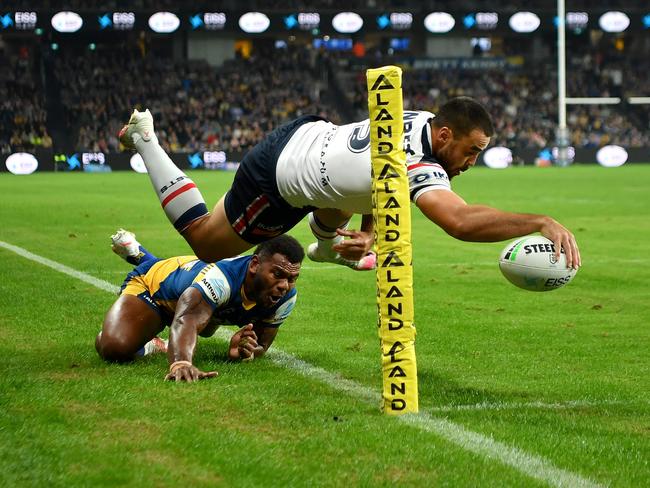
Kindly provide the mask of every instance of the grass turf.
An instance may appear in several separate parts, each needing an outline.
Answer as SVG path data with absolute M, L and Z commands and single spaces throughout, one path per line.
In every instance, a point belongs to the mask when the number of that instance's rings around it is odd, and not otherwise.
M 0 354 L 0 485 L 5 486 L 138 486 L 343 486 L 528 486 L 545 485 L 516 469 L 465 450 L 437 436 L 380 414 L 377 405 L 264 359 L 248 364 L 225 363 L 226 343 L 216 338 L 200 339 L 195 360 L 202 368 L 220 370 L 219 378 L 190 386 L 162 383 L 167 361 L 160 355 L 125 366 L 105 364 L 95 354 L 92 342 L 113 295 L 0 248 Z M 640 165 L 611 169 L 583 165 L 564 169 L 512 168 L 503 172 L 478 168 L 454 181 L 455 189 L 469 202 L 484 203 L 508 210 L 551 214 L 576 233 L 584 264 L 571 285 L 553 292 L 538 294 L 513 288 L 499 273 L 496 260 L 504 243 L 480 244 L 456 242 L 413 210 L 415 300 L 421 410 L 530 454 L 541 456 L 556 467 L 611 486 L 642 486 L 650 479 L 650 331 L 650 302 L 647 291 L 650 198 L 647 192 L 650 166 Z M 163 215 L 146 176 L 127 173 L 106 174 L 38 174 L 27 177 L 0 174 L 0 239 L 119 286 L 130 267 L 109 252 L 108 237 L 120 225 L 136 232 L 140 241 L 161 257 L 190 252 Z M 380 380 L 373 276 L 306 261 L 298 283 L 300 304 L 282 327 L 274 346 L 305 361 L 379 392 Z M 231 173 L 198 172 L 191 174 L 211 206 L 228 187 Z M 312 241 L 305 222 L 291 232 L 305 245 Z

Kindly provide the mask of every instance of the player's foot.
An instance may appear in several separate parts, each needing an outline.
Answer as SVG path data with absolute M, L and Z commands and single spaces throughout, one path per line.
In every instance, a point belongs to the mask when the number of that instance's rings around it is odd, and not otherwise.
M 112 243 L 111 248 L 113 252 L 127 261 L 131 258 L 138 258 L 142 253 L 140 249 L 140 245 L 136 238 L 134 233 L 120 228 L 116 233 L 111 236 L 111 241 Z
M 142 139 L 146 142 L 153 140 L 157 140 L 154 131 L 153 118 L 148 108 L 143 113 L 135 109 L 134 110 L 127 124 L 119 132 L 118 137 L 121 143 L 126 147 L 130 149 L 135 149 L 135 143 Z
M 323 252 L 323 246 L 321 246 L 317 243 L 313 243 L 308 246 L 307 253 L 308 257 L 313 261 L 318 262 L 327 262 L 345 266 L 357 271 L 367 271 L 374 270 L 376 267 L 377 258 L 375 253 L 371 251 L 358 261 L 345 259 L 330 249 Z
M 145 356 L 153 354 L 166 353 L 168 346 L 168 341 L 160 338 L 156 336 L 148 342 L 138 351 L 138 355 Z

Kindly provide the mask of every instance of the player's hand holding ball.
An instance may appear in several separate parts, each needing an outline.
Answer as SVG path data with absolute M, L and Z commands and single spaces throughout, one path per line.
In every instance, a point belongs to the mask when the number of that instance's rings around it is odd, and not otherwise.
M 500 256 L 499 263 L 500 270 L 507 279 L 516 286 L 531 291 L 547 291 L 556 289 L 569 283 L 577 273 L 577 268 L 568 268 L 564 249 L 562 249 L 558 257 L 554 243 L 545 237 L 541 236 L 526 236 L 510 243 L 505 247 Z

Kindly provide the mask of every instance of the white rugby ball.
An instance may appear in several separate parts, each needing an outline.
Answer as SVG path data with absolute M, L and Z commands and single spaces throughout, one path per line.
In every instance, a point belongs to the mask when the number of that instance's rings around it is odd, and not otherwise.
M 567 268 L 564 250 L 561 251 L 560 258 L 556 260 L 554 242 L 542 236 L 526 236 L 509 243 L 500 254 L 499 267 L 504 276 L 512 283 L 521 288 L 532 291 L 550 291 L 563 286 L 570 282 L 578 270 L 571 268 Z

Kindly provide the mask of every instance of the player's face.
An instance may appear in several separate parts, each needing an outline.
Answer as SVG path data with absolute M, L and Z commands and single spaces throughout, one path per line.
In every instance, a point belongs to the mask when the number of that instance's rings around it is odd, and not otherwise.
M 282 254 L 277 253 L 260 261 L 256 255 L 253 259 L 251 270 L 254 274 L 253 282 L 252 286 L 253 290 L 252 297 L 256 302 L 266 307 L 271 307 L 278 303 L 290 290 L 294 288 L 297 278 L 298 280 L 301 264 L 299 263 L 292 263 Z
M 490 139 L 481 129 L 473 129 L 469 134 L 461 136 L 455 137 L 451 129 L 444 127 L 439 130 L 438 137 L 440 145 L 435 153 L 451 179 L 475 165 L 478 155 L 489 145 Z

